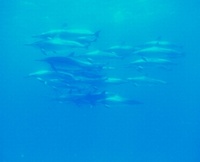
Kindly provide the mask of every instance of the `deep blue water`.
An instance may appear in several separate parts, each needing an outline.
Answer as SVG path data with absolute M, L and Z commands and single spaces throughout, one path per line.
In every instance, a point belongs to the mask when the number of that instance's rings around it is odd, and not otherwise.
M 199 8 L 200 2 L 194 0 L 190 1 L 173 0 L 137 0 L 133 1 L 113 0 L 54 0 L 50 1 L 40 0 L 12 0 L 8 1 L 2 0 L 0 7 L 1 33 L 0 42 L 1 46 L 0 81 L 0 162 L 123 162 L 196 162 L 200 161 L 200 116 L 200 103 L 199 99 L 200 93 L 200 70 L 200 48 L 199 44 L 200 14 Z M 33 41 L 32 36 L 39 33 L 53 29 L 61 28 L 64 24 L 77 28 L 87 28 L 101 31 L 98 41 L 94 43 L 94 48 L 102 48 L 117 44 L 124 43 L 135 46 L 160 37 L 164 40 L 172 41 L 182 46 L 185 56 L 178 61 L 178 65 L 169 71 L 160 72 L 156 75 L 167 80 L 168 84 L 156 86 L 118 86 L 111 88 L 114 92 L 138 99 L 144 103 L 142 105 L 114 106 L 107 108 L 103 106 L 98 106 L 91 108 L 87 106 L 77 106 L 66 103 L 61 104 L 51 100 L 55 92 L 34 79 L 26 79 L 27 74 L 44 67 L 35 60 L 44 56 L 40 51 L 26 46 L 23 44 Z M 122 69 L 112 73 L 122 76 L 126 72 Z

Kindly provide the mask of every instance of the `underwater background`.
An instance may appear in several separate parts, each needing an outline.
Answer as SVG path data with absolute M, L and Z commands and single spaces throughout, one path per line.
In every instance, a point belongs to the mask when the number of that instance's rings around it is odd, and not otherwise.
M 200 84 L 200 63 L 200 48 L 199 44 L 200 14 L 199 8 L 200 2 L 196 0 L 189 1 L 183 0 L 81 0 L 74 1 L 70 0 L 8 0 L 2 0 L 0 6 L 1 34 L 0 41 L 1 47 L 0 78 L 0 162 L 123 162 L 196 162 L 200 161 Z M 64 23 L 73 28 L 87 28 L 95 31 L 100 30 L 99 38 L 94 44 L 95 48 L 106 48 L 112 45 L 123 43 L 136 46 L 148 41 L 155 40 L 159 37 L 163 40 L 174 42 L 182 47 L 185 56 L 178 61 L 178 65 L 169 71 L 160 71 L 155 75 L 167 81 L 167 85 L 146 86 L 120 85 L 112 87 L 111 90 L 129 97 L 133 97 L 143 103 L 139 105 L 116 105 L 109 108 L 99 105 L 94 107 L 86 106 L 79 106 L 68 103 L 59 103 L 51 100 L 55 92 L 34 79 L 26 77 L 29 73 L 41 69 L 44 65 L 35 61 L 36 59 L 46 57 L 38 50 L 24 45 L 33 41 L 32 36 L 53 29 L 62 28 Z M 123 76 L 126 70 L 122 69 L 112 72 L 116 76 Z

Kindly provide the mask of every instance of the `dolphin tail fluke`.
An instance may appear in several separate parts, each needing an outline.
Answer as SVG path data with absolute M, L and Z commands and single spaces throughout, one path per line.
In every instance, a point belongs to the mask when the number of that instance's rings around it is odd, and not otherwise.
M 44 50 L 46 49 L 40 48 L 40 51 L 45 55 L 47 55 L 47 52 Z
M 58 72 L 58 69 L 53 65 L 55 64 L 50 63 L 50 65 L 51 69 L 55 71 L 56 72 Z

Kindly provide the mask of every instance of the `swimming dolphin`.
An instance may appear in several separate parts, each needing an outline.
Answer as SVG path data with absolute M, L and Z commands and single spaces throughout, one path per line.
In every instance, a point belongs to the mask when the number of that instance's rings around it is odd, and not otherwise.
M 57 56 L 53 56 L 51 57 L 47 57 L 43 59 L 39 60 L 36 61 L 42 61 L 50 64 L 53 70 L 58 70 L 60 68 L 66 68 L 66 70 L 69 69 L 75 70 L 79 69 L 90 70 L 101 70 L 103 66 L 103 65 L 98 64 L 94 63 L 94 64 L 88 61 L 84 61 L 79 59 L 71 58 L 73 57 Z
M 58 38 L 53 39 L 41 40 L 40 40 L 33 43 L 27 44 L 25 45 L 36 47 L 34 48 L 39 48 L 45 55 L 48 52 L 54 52 L 54 53 L 62 51 L 67 51 L 71 49 L 82 48 L 88 48 L 89 44 L 87 45 L 82 44 L 78 42 L 69 40 L 65 40 Z
M 105 77 L 105 82 L 104 80 L 105 84 L 112 85 L 118 85 L 126 83 L 128 83 L 128 80 L 127 79 L 117 78 L 111 77 L 107 77 L 106 79 Z
M 184 53 L 175 49 L 165 48 L 156 46 L 152 46 L 154 47 L 143 48 L 133 52 L 133 54 L 143 57 L 155 57 L 170 58 L 176 58 L 183 57 L 184 55 Z
M 93 59 L 100 59 L 105 60 L 110 59 L 114 59 L 121 58 L 115 53 L 107 52 L 99 50 L 94 50 L 96 51 L 92 51 L 77 55 L 79 57 L 81 57 Z
M 103 101 L 106 107 L 110 107 L 110 105 L 129 105 L 131 106 L 141 104 L 143 103 L 139 101 L 134 99 L 129 99 L 115 94 L 113 95 L 108 96 L 108 97 Z
M 75 79 L 73 75 L 69 73 L 65 72 L 60 72 L 62 71 L 58 72 L 49 70 L 40 70 L 29 74 L 28 77 L 34 77 L 40 81 L 41 81 L 45 84 L 48 85 L 48 83 L 52 82 L 54 80 L 61 80 L 65 81 L 66 84 L 74 81 Z
M 99 103 L 106 98 L 106 92 L 104 91 L 100 92 L 96 92 L 80 93 L 76 93 L 65 95 L 60 96 L 55 99 L 56 100 L 60 102 L 69 102 L 73 103 L 78 106 L 87 105 L 91 107 L 93 107 L 97 105 Z
M 100 79 L 100 80 L 105 77 L 105 75 L 100 68 L 99 70 L 97 69 L 91 69 L 87 70 L 86 68 L 86 70 L 82 69 L 73 69 L 72 67 L 72 70 L 64 68 L 66 69 L 63 70 L 73 74 L 78 77 L 81 77 L 95 79 Z
M 34 37 L 44 39 L 55 38 L 59 38 L 63 39 L 72 40 L 76 39 L 77 41 L 80 40 L 85 40 L 90 38 L 91 40 L 93 37 L 93 40 L 98 38 L 99 36 L 100 31 L 98 31 L 94 32 L 86 29 L 54 29 L 56 30 L 51 30 L 38 35 L 32 36 Z
M 155 41 L 151 41 L 147 42 L 142 45 L 138 46 L 144 48 L 155 46 L 165 48 L 181 49 L 183 47 L 181 46 L 168 41 L 156 40 Z
M 99 104 L 106 106 L 104 107 L 109 107 L 112 105 L 128 105 L 132 106 L 137 104 L 141 104 L 143 103 L 134 99 L 131 99 L 125 98 L 115 94 L 111 94 L 105 91 L 101 91 L 103 92 L 90 92 L 86 94 L 76 94 L 60 96 L 60 97 L 56 99 L 57 101 L 64 102 L 70 102 L 74 103 L 78 106 L 84 105 L 88 105 L 91 107 L 97 106 Z
M 163 84 L 167 84 L 167 82 L 163 80 L 158 79 L 145 76 L 139 76 L 135 77 L 131 77 L 127 78 L 127 80 L 137 86 L 146 85 L 150 86 L 155 85 Z
M 176 65 L 178 64 L 168 59 L 162 58 L 142 58 L 140 59 L 139 59 L 132 61 L 129 63 L 128 63 L 127 67 L 134 67 L 139 70 L 143 69 L 144 68 L 159 68 L 168 69 L 175 65 Z
M 114 53 L 119 56 L 119 57 L 124 58 L 131 56 L 132 54 L 135 50 L 135 48 L 131 46 L 125 45 L 116 45 L 112 46 L 102 51 Z
M 100 78 L 90 78 L 80 77 L 76 77 L 76 82 L 75 80 L 72 84 L 75 86 L 82 85 L 84 87 L 88 87 L 89 89 L 98 90 L 105 89 L 105 87 L 110 86 L 120 85 L 123 84 L 128 83 L 128 80 L 123 79 L 119 78 L 104 77 Z

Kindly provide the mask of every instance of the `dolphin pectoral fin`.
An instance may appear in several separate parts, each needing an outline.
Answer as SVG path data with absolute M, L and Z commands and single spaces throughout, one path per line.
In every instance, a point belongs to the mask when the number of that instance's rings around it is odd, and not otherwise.
M 139 84 L 135 82 L 134 83 L 133 82 L 134 86 L 139 87 Z
M 139 66 L 135 69 L 139 72 L 142 73 L 144 69 L 144 67 L 143 66 Z
M 50 64 L 51 68 L 56 72 L 58 71 L 54 65 L 52 64 Z
M 52 37 L 47 37 L 47 40 L 52 40 Z
M 92 64 L 94 63 L 94 60 L 90 58 L 85 59 Z
M 146 62 L 148 62 L 148 58 L 147 58 L 143 56 L 142 55 L 142 59 Z
M 107 108 L 110 108 L 110 105 L 106 104 L 103 105 Z
M 40 51 L 45 55 L 47 55 L 47 53 L 44 48 L 40 48 Z
M 92 93 L 96 93 L 98 90 L 99 89 L 95 86 L 90 87 L 92 88 Z

